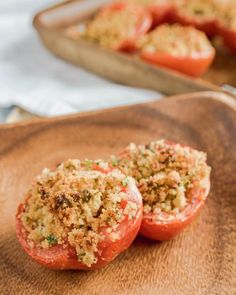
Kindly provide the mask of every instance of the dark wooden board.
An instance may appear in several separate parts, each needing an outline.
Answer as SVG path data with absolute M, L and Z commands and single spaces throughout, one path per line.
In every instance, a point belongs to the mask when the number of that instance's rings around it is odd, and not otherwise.
M 97 45 L 83 39 L 75 40 L 69 37 L 66 33 L 67 28 L 75 24 L 82 23 L 90 18 L 97 10 L 100 6 L 110 0 L 91 0 L 87 1 L 81 0 L 72 0 L 52 7 L 37 14 L 34 19 L 33 23 L 41 38 L 44 44 L 52 53 L 61 58 L 111 80 L 128 85 L 156 90 L 168 95 L 210 90 L 226 92 L 228 88 L 222 88 L 221 86 L 226 84 L 236 87 L 236 57 L 232 55 L 220 46 L 217 41 L 217 55 L 213 64 L 204 76 L 200 79 L 194 79 L 176 72 L 166 69 L 148 64 L 142 61 L 138 56 L 119 53 L 106 49 L 102 48 Z M 236 98 L 236 92 L 231 94 Z
M 0 294 L 83 294 L 87 295 L 99 294 L 172 295 L 235 294 L 236 282 L 236 259 L 235 255 L 236 243 L 236 178 L 236 156 L 235 152 L 236 140 L 236 104 L 234 100 L 225 95 L 217 93 L 201 93 L 186 95 L 156 102 L 66 117 L 36 120 L 31 122 L 0 127 L 0 255 Z M 35 176 L 45 167 L 51 167 L 68 158 L 104 158 L 123 149 L 130 142 L 143 143 L 160 138 L 165 138 L 190 145 L 208 153 L 208 162 L 213 167 L 211 179 L 212 183 L 211 191 L 204 208 L 199 217 L 192 225 L 176 238 L 169 242 L 159 243 L 138 237 L 130 248 L 104 269 L 90 272 L 76 271 L 51 271 L 33 262 L 22 249 L 17 241 L 15 231 L 15 214 L 17 206 Z

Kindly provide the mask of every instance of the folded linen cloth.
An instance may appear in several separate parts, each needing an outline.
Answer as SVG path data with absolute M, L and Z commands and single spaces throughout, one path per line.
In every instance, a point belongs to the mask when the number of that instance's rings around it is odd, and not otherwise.
M 42 45 L 35 31 L 32 26 L 32 18 L 35 12 L 54 3 L 56 1 L 48 0 L 35 1 L 33 0 L 9 0 L 0 2 L 0 33 L 1 37 L 0 48 L 0 107 L 5 108 L 13 105 L 18 106 L 34 114 L 41 116 L 52 116 L 110 107 L 114 106 L 130 104 L 148 101 L 160 98 L 161 94 L 153 91 L 124 86 L 116 84 L 94 75 L 82 69 L 67 63 L 51 55 Z

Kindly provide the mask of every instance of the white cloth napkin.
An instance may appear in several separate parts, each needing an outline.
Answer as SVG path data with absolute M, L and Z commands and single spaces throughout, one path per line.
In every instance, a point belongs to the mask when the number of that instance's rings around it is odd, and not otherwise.
M 0 34 L 1 38 L 0 47 L 0 107 L 8 107 L 12 105 L 19 106 L 28 111 L 38 115 L 47 116 L 59 115 L 83 111 L 148 101 L 160 98 L 161 94 L 153 91 L 123 86 L 111 82 L 94 75 L 82 69 L 66 63 L 50 54 L 42 45 L 35 31 L 32 26 L 32 18 L 35 12 L 46 6 L 52 5 L 56 1 L 48 0 L 43 0 L 39 1 L 31 0 L 10 0 L 6 1 L 0 1 Z

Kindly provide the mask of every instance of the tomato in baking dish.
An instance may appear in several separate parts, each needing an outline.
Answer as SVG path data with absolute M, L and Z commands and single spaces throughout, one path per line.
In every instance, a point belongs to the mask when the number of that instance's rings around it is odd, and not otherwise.
M 152 24 L 152 18 L 150 14 L 146 9 L 141 6 L 135 5 L 130 5 L 126 3 L 122 2 L 117 2 L 106 6 L 102 8 L 92 21 L 89 22 L 83 36 L 87 39 L 97 43 L 102 46 L 108 48 L 119 51 L 131 52 L 135 50 L 135 46 L 134 48 L 136 38 L 148 32 Z
M 171 25 L 167 24 L 163 24 L 138 40 L 137 45 L 140 51 L 140 57 L 144 60 L 151 64 L 164 67 L 169 68 L 190 76 L 197 77 L 201 76 L 208 69 L 214 58 L 215 54 L 215 50 L 207 38 L 204 33 L 192 27 L 186 27 L 176 24 Z
M 183 25 L 189 25 L 193 26 L 206 33 L 209 37 L 213 37 L 219 33 L 219 21 L 218 17 L 219 17 L 220 6 L 217 1 L 201 0 L 195 1 L 197 0 L 177 0 L 175 8 L 172 12 L 172 21 L 179 23 Z
M 27 194 L 23 203 L 19 205 L 16 217 L 16 230 L 18 239 L 23 248 L 35 261 L 52 269 L 83 269 L 88 270 L 103 267 L 131 245 L 140 228 L 142 217 L 142 199 L 133 179 L 122 174 L 119 170 L 109 169 L 107 164 L 101 161 L 95 164 L 91 160 L 84 164 L 77 160 L 68 160 L 53 171 L 46 169 L 37 178 Z
M 192 222 L 204 204 L 210 188 L 210 168 L 206 162 L 206 154 L 198 151 L 189 147 L 176 144 L 163 140 L 159 140 L 146 145 L 139 145 L 131 144 L 117 157 L 113 158 L 111 162 L 124 173 L 134 177 L 143 199 L 143 218 L 140 230 L 140 234 L 148 238 L 155 240 L 163 241 L 171 239 L 183 230 L 188 225 Z

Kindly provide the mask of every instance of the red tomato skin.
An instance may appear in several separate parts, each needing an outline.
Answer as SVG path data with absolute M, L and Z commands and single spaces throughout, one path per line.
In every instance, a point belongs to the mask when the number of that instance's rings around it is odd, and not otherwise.
M 180 57 L 171 55 L 167 53 L 151 53 L 143 51 L 140 53 L 140 57 L 147 62 L 154 65 L 163 67 L 168 68 L 193 77 L 198 77 L 205 73 L 211 64 L 215 56 L 215 52 L 214 51 L 205 55 L 193 56 Z
M 187 206 L 182 212 L 181 215 L 178 219 L 168 220 L 170 221 L 162 220 L 154 220 L 158 217 L 154 214 L 143 214 L 143 219 L 139 234 L 153 240 L 162 241 L 167 241 L 173 238 L 185 229 L 196 217 L 199 213 L 205 202 L 205 199 L 209 191 L 210 185 L 209 183 L 209 187 L 206 191 L 200 190 L 196 191 L 194 199 L 191 205 Z
M 116 2 L 111 4 L 107 5 L 102 8 L 101 12 L 109 10 L 114 11 L 119 11 L 132 8 L 132 13 L 134 13 L 139 16 L 139 20 L 140 20 L 136 28 L 136 32 L 133 37 L 124 40 L 112 48 L 113 50 L 121 52 L 132 53 L 136 51 L 136 41 L 137 37 L 146 33 L 149 31 L 152 25 L 152 17 L 148 10 L 147 10 L 141 6 L 135 5 L 128 5 L 127 3 L 123 2 Z
M 169 22 L 170 16 L 172 13 L 173 9 L 174 9 L 172 4 L 168 1 L 162 2 L 164 3 L 158 3 L 149 5 L 148 8 L 147 8 L 152 16 L 153 21 L 152 26 L 152 28 L 154 28 L 159 25 L 166 22 Z
M 87 270 L 100 269 L 116 258 L 120 253 L 129 248 L 139 231 L 142 220 L 142 210 L 143 212 L 142 198 L 137 188 L 134 184 L 130 184 L 128 190 L 130 201 L 134 201 L 139 207 L 136 215 L 132 220 L 124 219 L 119 225 L 117 229 L 120 231 L 120 239 L 113 241 L 109 238 L 109 235 L 104 228 L 101 232 L 105 235 L 104 239 L 98 246 L 99 249 L 97 257 L 97 262 L 90 267 L 78 261 L 75 249 L 67 243 L 63 245 L 57 245 L 53 246 L 48 249 L 44 249 L 39 247 L 30 247 L 27 241 L 28 234 L 26 230 L 23 226 L 19 216 L 24 209 L 24 204 L 19 205 L 16 217 L 16 231 L 17 237 L 22 247 L 31 258 L 40 264 L 45 266 L 48 268 L 56 270 L 64 270 L 68 269 Z
M 225 28 L 222 28 L 221 31 L 221 35 L 223 38 L 225 46 L 235 55 L 236 55 L 236 31 Z
M 172 12 L 171 18 L 172 22 L 176 22 L 186 26 L 192 26 L 204 32 L 210 38 L 211 38 L 219 34 L 220 30 L 220 25 L 218 20 L 216 19 L 214 19 L 207 21 L 200 20 L 196 17 L 189 15 L 182 15 L 178 10 L 178 8 L 175 8 Z

